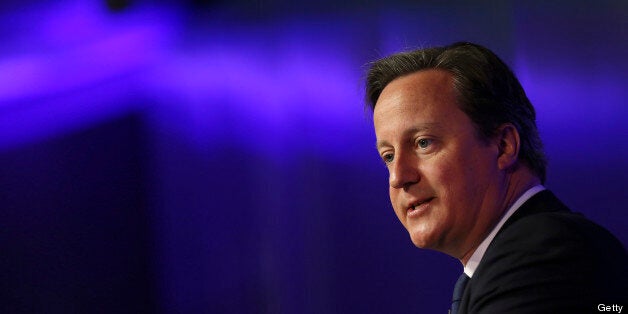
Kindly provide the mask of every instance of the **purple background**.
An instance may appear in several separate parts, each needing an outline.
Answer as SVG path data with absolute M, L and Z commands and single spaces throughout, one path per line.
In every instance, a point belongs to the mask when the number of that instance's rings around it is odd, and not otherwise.
M 628 171 L 628 120 L 627 1 L 486 1 L 472 5 L 462 1 L 335 2 L 331 1 L 108 1 L 128 5 L 113 11 L 105 1 L 58 1 L 5 1 L 0 4 L 0 285 L 0 312 L 93 313 L 441 313 L 447 310 L 453 284 L 462 268 L 458 261 L 442 254 L 414 248 L 388 203 L 386 170 L 377 159 L 370 116 L 363 109 L 362 79 L 366 62 L 403 49 L 469 40 L 488 46 L 513 67 L 538 112 L 538 124 L 550 161 L 547 185 L 569 206 L 611 230 L 626 245 L 628 241 L 628 217 L 625 212 Z

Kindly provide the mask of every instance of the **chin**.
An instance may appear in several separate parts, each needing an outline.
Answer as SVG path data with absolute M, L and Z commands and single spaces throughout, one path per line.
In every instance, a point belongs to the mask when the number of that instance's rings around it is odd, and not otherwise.
M 424 249 L 427 248 L 429 248 L 429 243 L 425 241 L 425 239 L 419 236 L 415 235 L 413 236 L 411 233 L 410 237 L 412 242 L 416 247 Z
M 423 249 L 429 249 L 439 251 L 441 251 L 442 247 L 440 245 L 438 234 L 433 232 L 428 232 L 415 230 L 409 233 L 412 243 L 417 247 Z

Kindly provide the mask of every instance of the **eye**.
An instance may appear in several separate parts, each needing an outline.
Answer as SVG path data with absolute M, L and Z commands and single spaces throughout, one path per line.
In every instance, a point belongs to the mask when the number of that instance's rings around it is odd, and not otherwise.
M 433 140 L 431 139 L 422 138 L 417 140 L 417 146 L 422 149 L 424 149 L 428 148 L 429 145 L 432 144 Z
M 386 154 L 382 155 L 383 162 L 387 164 L 393 161 L 394 157 L 395 156 L 391 153 L 384 153 Z

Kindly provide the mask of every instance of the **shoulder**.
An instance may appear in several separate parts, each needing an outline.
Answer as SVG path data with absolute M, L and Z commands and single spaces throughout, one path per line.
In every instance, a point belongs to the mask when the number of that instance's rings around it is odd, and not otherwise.
M 568 211 L 549 212 L 536 213 L 519 218 L 498 234 L 491 245 L 498 248 L 503 246 L 507 250 L 517 251 L 526 248 L 532 250 L 543 250 L 549 247 L 554 248 L 562 247 L 591 252 L 602 249 L 615 249 L 615 251 L 625 251 L 622 245 L 611 233 L 601 226 L 587 219 L 582 215 Z M 506 245 L 514 242 L 519 246 Z
M 608 254 L 615 253 L 626 256 L 626 252 L 621 242 L 603 227 L 586 218 L 581 214 L 572 212 L 549 191 L 545 190 L 532 197 L 510 218 L 499 232 L 488 249 L 487 254 L 491 251 L 513 253 L 520 252 L 526 254 L 531 252 L 538 252 L 542 257 L 557 251 L 565 253 L 569 252 L 580 255 L 584 254 L 588 257 L 594 257 L 589 254 L 601 251 Z
M 471 305 L 486 311 L 497 310 L 505 310 L 518 313 L 527 313 L 523 309 L 529 307 L 531 312 L 539 311 L 538 306 L 551 307 L 558 310 L 588 308 L 604 300 L 624 301 L 628 292 L 628 259 L 625 248 L 609 231 L 580 215 L 572 212 L 565 210 L 534 211 L 520 215 L 499 232 L 487 250 L 470 283 Z

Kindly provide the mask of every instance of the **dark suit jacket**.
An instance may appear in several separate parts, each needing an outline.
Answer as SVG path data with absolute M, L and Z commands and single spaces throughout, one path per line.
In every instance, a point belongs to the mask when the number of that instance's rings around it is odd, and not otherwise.
M 578 214 L 572 212 L 549 191 L 545 190 L 536 194 L 522 205 L 506 222 L 491 243 L 466 288 L 461 301 L 459 313 L 597 313 L 598 304 L 620 304 L 624 306 L 621 313 L 628 312 L 628 257 L 625 249 L 619 241 L 605 229 Z

